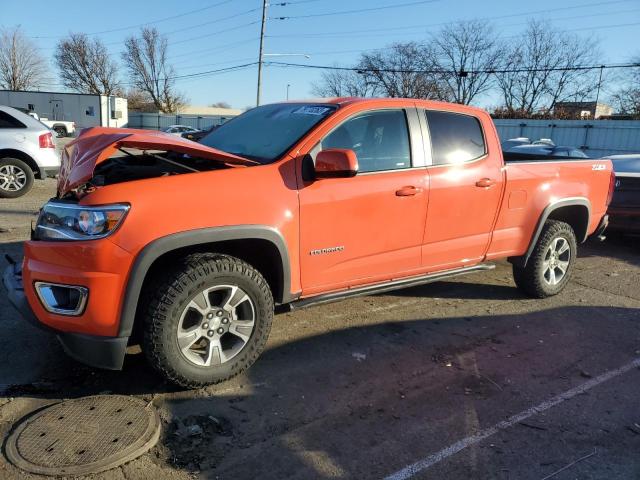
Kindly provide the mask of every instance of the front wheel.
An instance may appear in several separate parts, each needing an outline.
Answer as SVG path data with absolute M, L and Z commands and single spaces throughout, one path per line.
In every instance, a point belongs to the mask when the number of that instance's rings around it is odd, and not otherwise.
M 525 267 L 513 265 L 513 274 L 515 282 L 518 288 L 528 295 L 537 298 L 544 298 L 558 294 L 564 289 L 570 277 L 577 254 L 577 243 L 575 233 L 569 224 L 555 220 L 547 221 L 532 253 Z
M 224 381 L 237 375 L 252 365 L 263 350 L 269 334 L 274 311 L 273 299 L 269 286 L 261 274 L 247 263 L 234 257 L 212 254 L 195 254 L 188 257 L 153 288 L 155 293 L 150 302 L 145 320 L 143 343 L 143 349 L 151 364 L 168 380 L 185 387 L 198 387 Z

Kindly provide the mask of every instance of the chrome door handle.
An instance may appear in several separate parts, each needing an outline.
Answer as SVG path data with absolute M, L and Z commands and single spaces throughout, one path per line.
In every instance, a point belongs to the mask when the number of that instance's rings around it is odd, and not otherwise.
M 478 187 L 483 187 L 485 188 L 493 186 L 496 182 L 494 179 L 488 178 L 483 178 L 479 180 L 474 184 Z

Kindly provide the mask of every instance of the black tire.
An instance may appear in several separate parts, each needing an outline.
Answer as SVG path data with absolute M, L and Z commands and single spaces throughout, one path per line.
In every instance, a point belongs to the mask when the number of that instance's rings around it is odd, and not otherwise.
M 33 186 L 34 180 L 34 172 L 25 162 L 19 159 L 7 157 L 0 159 L 0 188 L 0 198 L 18 198 L 28 193 Z M 20 188 L 14 186 L 17 179 L 11 180 L 4 175 L 17 175 L 21 178 L 19 180 L 24 182 Z
M 577 254 L 577 243 L 575 233 L 569 224 L 555 220 L 548 220 L 545 224 L 533 251 L 525 267 L 513 265 L 513 275 L 517 287 L 526 294 L 535 298 L 544 298 L 558 294 L 563 290 L 570 278 Z M 569 246 L 568 255 L 564 251 L 555 261 L 557 266 L 567 261 L 566 268 L 563 275 L 555 284 L 551 284 L 550 275 L 554 274 L 554 281 L 561 270 L 560 266 L 551 269 L 545 262 L 549 261 L 551 253 L 550 249 L 557 239 L 561 249 L 564 241 Z
M 262 275 L 250 265 L 240 259 L 225 255 L 204 253 L 191 255 L 182 260 L 176 268 L 155 284 L 144 321 L 143 338 L 143 350 L 151 365 L 171 382 L 184 387 L 197 387 L 222 382 L 239 374 L 251 366 L 262 352 L 269 335 L 274 312 L 274 306 L 272 294 L 268 284 Z M 255 319 L 253 328 L 248 339 L 236 354 L 228 360 L 217 365 L 201 366 L 189 359 L 178 344 L 178 330 L 183 327 L 181 318 L 190 303 L 201 291 L 217 285 L 236 286 L 243 290 L 251 301 L 251 308 Z M 196 329 L 203 328 L 206 321 L 203 315 L 197 322 Z M 210 339 L 203 336 L 198 342 L 205 341 L 207 346 Z
M 67 136 L 67 131 L 65 127 L 63 126 L 54 126 L 53 129 L 56 133 L 58 138 L 62 138 Z

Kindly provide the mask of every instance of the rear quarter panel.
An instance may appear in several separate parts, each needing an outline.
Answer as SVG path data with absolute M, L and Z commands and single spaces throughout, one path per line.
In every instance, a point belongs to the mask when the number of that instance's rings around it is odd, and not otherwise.
M 606 202 L 609 189 L 612 167 L 610 160 L 587 159 L 583 160 L 519 162 L 505 163 L 506 179 L 505 192 L 487 256 L 488 260 L 492 259 L 523 255 L 528 247 L 542 213 L 547 206 L 564 199 L 575 198 L 587 199 L 590 205 L 590 215 L 587 235 L 593 234 L 607 208 Z

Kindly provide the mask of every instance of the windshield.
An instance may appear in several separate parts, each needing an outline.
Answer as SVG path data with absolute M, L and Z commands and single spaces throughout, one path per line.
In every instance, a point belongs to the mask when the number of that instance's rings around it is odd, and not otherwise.
M 299 139 L 336 110 L 336 105 L 317 104 L 283 103 L 267 105 L 254 108 L 227 122 L 204 137 L 199 141 L 204 145 L 254 160 L 264 164 L 272 162 L 280 157 L 296 143 Z

